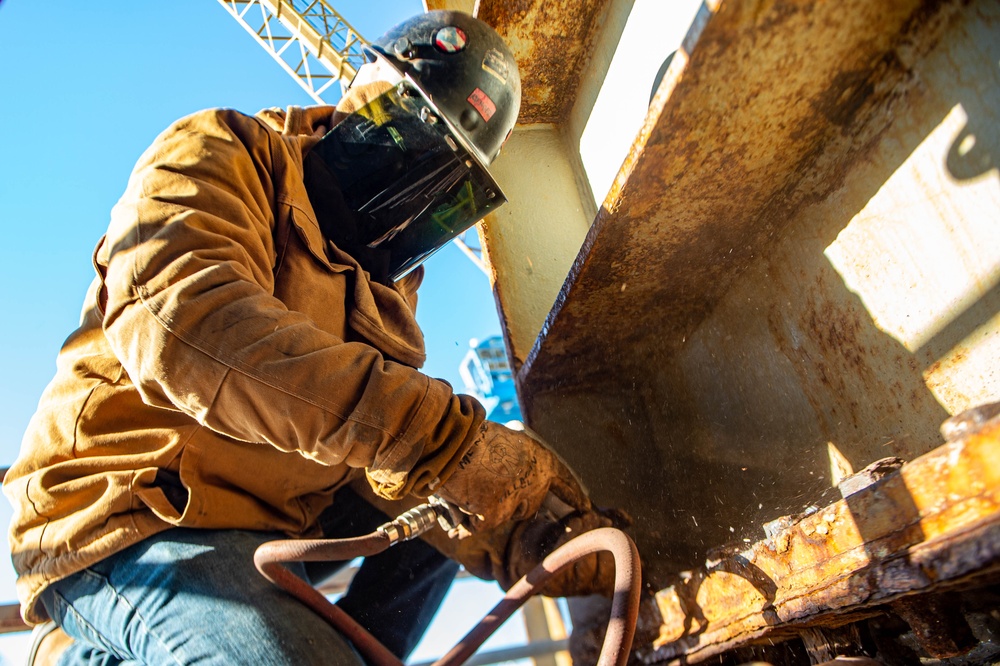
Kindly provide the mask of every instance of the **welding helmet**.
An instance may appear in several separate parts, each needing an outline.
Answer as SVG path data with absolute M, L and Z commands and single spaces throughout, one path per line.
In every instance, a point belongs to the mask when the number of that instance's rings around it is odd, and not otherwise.
M 520 82 L 515 59 L 495 30 L 469 15 L 448 11 L 433 11 L 413 18 L 392 29 L 365 51 L 370 63 L 362 66 L 352 87 L 361 79 L 387 81 L 387 90 L 346 116 L 307 153 L 306 186 L 321 218 L 327 210 L 324 232 L 341 248 L 356 258 L 374 279 L 387 282 L 398 279 L 451 240 L 507 201 L 488 169 L 516 122 L 520 101 Z

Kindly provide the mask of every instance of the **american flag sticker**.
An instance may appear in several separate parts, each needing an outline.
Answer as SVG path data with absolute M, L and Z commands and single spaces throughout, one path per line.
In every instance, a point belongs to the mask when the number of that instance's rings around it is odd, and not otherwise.
M 461 51 L 466 47 L 467 41 L 467 36 L 461 29 L 455 26 L 449 26 L 438 29 L 434 37 L 434 44 L 437 49 L 446 53 L 456 53 Z
M 488 122 L 494 114 L 496 110 L 495 104 L 486 93 L 477 87 L 466 100 L 477 110 L 484 120 Z
M 482 62 L 482 69 L 498 79 L 502 84 L 506 84 L 508 76 L 509 70 L 505 57 L 500 51 L 494 48 L 487 51 Z

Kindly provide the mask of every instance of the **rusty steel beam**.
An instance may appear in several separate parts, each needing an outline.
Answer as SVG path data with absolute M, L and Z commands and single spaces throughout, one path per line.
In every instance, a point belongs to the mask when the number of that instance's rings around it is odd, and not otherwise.
M 991 214 L 1000 208 L 1000 180 L 949 162 L 975 140 L 996 155 L 1000 81 L 998 41 L 1000 6 L 995 0 L 956 0 L 824 3 L 813 0 L 724 0 L 706 3 L 652 102 L 642 131 L 598 217 L 551 314 L 516 376 L 526 423 L 558 451 L 583 480 L 597 503 L 629 512 L 648 581 L 658 590 L 669 574 L 700 566 L 710 548 L 734 540 L 756 540 L 752 527 L 798 510 L 830 489 L 834 451 L 855 470 L 888 455 L 912 460 L 940 445 L 939 424 L 951 414 L 1000 397 L 1000 261 Z M 977 155 L 977 169 L 996 163 Z M 533 287 L 529 275 L 517 287 Z
M 919 595 L 933 593 L 926 608 L 943 607 L 939 593 L 1000 575 L 1000 420 L 999 416 L 960 439 L 948 443 L 834 503 L 772 533 L 749 548 L 682 575 L 655 595 L 662 622 L 658 637 L 642 656 L 647 663 L 668 661 L 694 663 L 747 644 L 796 636 L 807 626 L 836 626 L 874 612 L 873 608 L 887 604 L 917 625 L 912 627 L 923 645 L 942 656 L 956 654 L 974 647 L 967 633 L 949 629 L 943 618 L 926 618 Z
M 739 275 L 780 237 L 797 210 L 832 193 L 861 152 L 893 120 L 892 105 L 907 85 L 909 62 L 935 45 L 947 17 L 960 10 L 960 2 L 911 0 L 878 3 L 856 0 L 834 3 L 805 0 L 769 2 L 714 0 L 706 2 L 651 104 L 646 121 L 592 227 L 534 347 L 517 376 L 530 414 L 533 395 L 556 387 L 605 383 L 610 369 L 648 362 L 632 357 L 630 350 L 653 344 L 667 354 L 679 347 L 712 311 Z M 506 3 L 486 1 L 516 40 L 528 40 L 536 21 L 502 16 L 497 7 Z M 561 69 L 544 58 L 538 65 L 551 73 Z M 542 103 L 528 102 L 544 116 L 553 115 Z M 550 44 L 539 35 L 531 44 Z M 560 64 L 570 70 L 572 55 Z
M 518 62 L 522 84 L 522 102 L 519 120 L 520 124 L 560 123 L 565 120 L 576 99 L 601 26 L 601 20 L 613 0 L 520 0 L 514 3 L 507 0 L 478 0 L 476 16 L 497 29 L 511 47 Z

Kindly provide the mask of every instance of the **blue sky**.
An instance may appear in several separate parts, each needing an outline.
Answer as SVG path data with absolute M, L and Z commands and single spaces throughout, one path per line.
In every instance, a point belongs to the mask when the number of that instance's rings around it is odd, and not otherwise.
M 28 0 L 0 0 L 0 221 L 4 234 L 0 267 L 0 377 L 0 466 L 8 466 L 17 454 L 21 436 L 40 395 L 54 371 L 56 352 L 78 321 L 83 297 L 93 274 L 90 259 L 93 247 L 105 230 L 111 208 L 123 191 L 133 163 L 156 135 L 177 118 L 203 108 L 225 106 L 252 113 L 266 107 L 311 104 L 309 97 L 249 36 L 216 1 L 202 0 L 79 2 L 47 3 Z M 457 368 L 472 339 L 499 333 L 495 307 L 486 277 L 454 247 L 447 247 L 429 261 L 417 316 L 426 334 L 429 359 L 424 371 L 462 388 Z M 335 0 L 334 5 L 367 39 L 373 39 L 397 21 L 423 10 L 419 0 Z M 0 557 L 0 602 L 14 599 L 9 562 Z M 0 501 L 0 519 L 6 524 L 10 509 Z M 0 640 L 0 657 L 6 656 Z

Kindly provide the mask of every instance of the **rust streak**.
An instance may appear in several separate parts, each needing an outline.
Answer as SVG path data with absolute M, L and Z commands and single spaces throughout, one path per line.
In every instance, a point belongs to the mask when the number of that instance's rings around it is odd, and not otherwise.
M 522 104 L 519 120 L 521 124 L 558 123 L 563 120 L 575 101 L 584 69 L 589 61 L 595 34 L 599 28 L 599 20 L 609 4 L 608 0 L 563 0 L 558 2 L 535 0 L 481 0 L 477 16 L 494 27 L 510 45 L 517 59 L 522 81 Z

